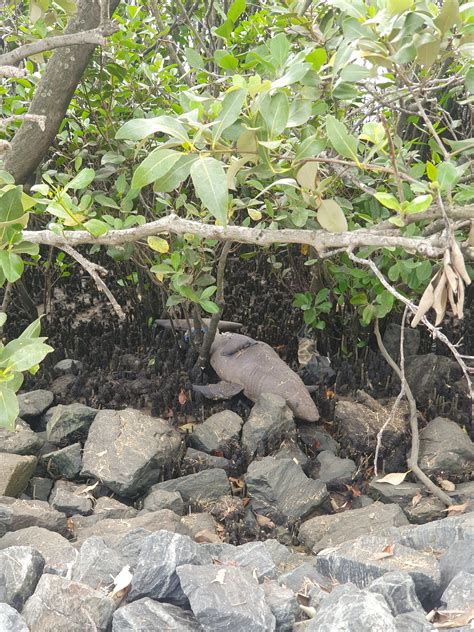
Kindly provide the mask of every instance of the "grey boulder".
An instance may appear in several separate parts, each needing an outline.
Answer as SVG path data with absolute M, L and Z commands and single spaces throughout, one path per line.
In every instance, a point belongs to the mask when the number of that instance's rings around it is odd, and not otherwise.
M 367 589 L 371 592 L 381 594 L 387 603 L 394 617 L 400 614 L 413 611 L 419 611 L 424 614 L 422 606 L 416 594 L 415 587 L 412 577 L 406 573 L 395 571 L 386 574 L 373 581 Z
M 225 458 L 231 458 L 235 442 L 238 442 L 243 422 L 240 416 L 229 410 L 225 410 L 209 417 L 203 423 L 196 426 L 193 432 L 189 437 L 189 444 L 195 449 L 211 454 L 214 452 L 222 452 Z
M 316 458 L 316 463 L 318 470 L 318 474 L 313 476 L 326 484 L 328 489 L 332 491 L 337 490 L 345 490 L 344 484 L 348 484 L 352 481 L 352 477 L 357 468 L 355 463 L 350 459 L 346 459 L 335 456 L 331 451 L 321 451 Z
M 275 629 L 281 632 L 290 632 L 292 631 L 300 612 L 299 604 L 293 591 L 281 585 L 275 581 L 267 581 L 262 584 L 265 594 L 265 600 L 275 618 L 276 622 Z
M 17 497 L 24 491 L 27 486 L 29 481 L 33 474 L 37 463 L 37 458 L 31 455 L 23 456 L 7 453 L 2 453 L 0 460 L 0 495 Z
M 160 483 L 155 484 L 151 489 L 151 493 L 157 490 L 162 490 L 172 492 L 178 492 L 181 496 L 185 504 L 198 508 L 202 506 L 207 507 L 211 505 L 222 497 L 229 494 L 230 490 L 229 482 L 225 471 L 219 467 L 214 469 L 206 470 Z
M 21 611 L 25 602 L 33 593 L 42 574 L 45 562 L 43 556 L 36 550 L 30 547 L 20 546 L 13 546 L 0 551 L 0 602 L 5 602 L 17 610 Z
M 6 603 L 0 603 L 0 629 L 3 632 L 30 632 L 24 620 L 16 610 Z
M 89 429 L 98 411 L 81 403 L 75 403 L 68 405 L 59 405 L 49 410 L 45 417 L 47 437 L 48 441 L 56 445 L 63 446 L 73 443 L 82 442 L 86 439 Z
M 444 473 L 468 477 L 474 470 L 474 445 L 467 434 L 454 422 L 444 417 L 436 417 L 420 432 L 420 449 L 419 464 L 421 469 L 428 475 L 440 474 Z
M 43 454 L 41 458 L 41 462 L 45 467 L 48 473 L 55 478 L 63 478 L 73 480 L 80 472 L 82 468 L 82 448 L 80 443 L 75 443 L 61 449 Z
M 29 423 L 33 423 L 37 421 L 46 410 L 51 407 L 54 400 L 54 396 L 52 392 L 40 389 L 23 394 L 18 395 L 19 413 L 19 417 Z
M 148 598 L 143 598 L 119 608 L 114 614 L 112 625 L 112 632 L 137 632 L 171 630 L 174 632 L 203 632 L 202 626 L 198 623 L 192 612 L 180 608 L 171 604 L 158 602 Z
M 242 436 L 242 446 L 248 458 L 252 459 L 256 456 L 263 456 L 268 454 L 279 447 L 284 438 L 295 434 L 295 426 L 292 412 L 288 407 L 283 397 L 270 393 L 262 393 L 256 401 L 248 418 L 243 427 Z
M 52 507 L 65 514 L 69 517 L 75 514 L 88 515 L 92 513 L 93 509 L 92 499 L 81 493 L 85 486 L 77 485 L 69 481 L 57 480 L 54 485 L 49 498 L 49 502 Z
M 143 508 L 142 512 L 158 511 L 164 509 L 168 509 L 179 515 L 183 515 L 185 510 L 183 499 L 180 493 L 176 491 L 169 491 L 161 489 L 155 489 L 146 496 L 143 501 Z
M 447 610 L 466 611 L 470 609 L 474 602 L 474 574 L 465 571 L 461 571 L 455 575 L 444 591 L 441 597 L 441 601 Z
M 110 587 L 113 582 L 113 578 L 120 572 L 125 565 L 123 560 L 118 552 L 107 546 L 101 538 L 97 537 L 91 537 L 84 542 L 81 547 L 77 558 L 72 569 L 71 580 L 85 584 L 94 589 L 103 591 Z
M 21 455 L 37 455 L 43 445 L 44 441 L 38 434 L 32 431 L 29 425 L 25 423 L 22 419 L 18 418 L 16 422 L 15 430 L 11 433 L 4 428 L 0 428 L 0 453 L 4 452 Z
M 45 528 L 52 531 L 56 531 L 64 535 L 67 533 L 66 516 L 53 508 L 46 501 L 17 499 L 8 496 L 0 497 L 0 537 L 9 531 L 14 531 L 34 526 Z

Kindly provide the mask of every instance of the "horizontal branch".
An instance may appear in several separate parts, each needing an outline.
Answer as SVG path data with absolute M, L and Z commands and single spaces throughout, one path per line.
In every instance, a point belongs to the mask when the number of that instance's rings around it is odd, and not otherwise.
M 429 239 L 404 237 L 399 235 L 382 234 L 375 229 L 368 230 L 362 229 L 350 232 L 332 233 L 322 230 L 285 229 L 279 230 L 246 227 L 233 225 L 224 227 L 183 219 L 175 214 L 171 214 L 158 220 L 132 228 L 121 230 L 111 230 L 102 236 L 95 238 L 86 231 L 67 231 L 58 235 L 49 230 L 31 231 L 23 231 L 23 238 L 29 242 L 61 248 L 65 245 L 76 246 L 81 244 L 116 245 L 143 240 L 150 236 L 165 232 L 177 234 L 191 234 L 205 238 L 267 246 L 274 244 L 297 243 L 311 245 L 321 256 L 329 249 L 345 248 L 350 249 L 367 246 L 378 248 L 400 247 L 410 253 L 435 258 L 443 256 L 447 245 L 439 238 Z M 474 259 L 474 248 L 464 248 L 464 255 L 469 259 Z

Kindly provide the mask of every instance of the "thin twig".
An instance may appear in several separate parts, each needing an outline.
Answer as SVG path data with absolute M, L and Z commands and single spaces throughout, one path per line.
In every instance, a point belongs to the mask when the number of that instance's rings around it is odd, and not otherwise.
M 387 138 L 389 151 L 389 155 L 396 182 L 399 199 L 400 202 L 403 202 L 405 198 L 402 186 L 401 178 L 396 160 L 395 151 L 393 141 L 389 127 L 386 119 L 383 113 L 381 113 L 380 116 Z

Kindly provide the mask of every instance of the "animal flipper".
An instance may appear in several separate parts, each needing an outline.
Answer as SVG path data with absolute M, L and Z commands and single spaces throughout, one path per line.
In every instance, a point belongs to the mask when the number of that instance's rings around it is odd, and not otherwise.
M 201 394 L 208 399 L 215 400 L 226 400 L 231 398 L 239 393 L 243 390 L 243 386 L 231 382 L 221 381 L 217 383 L 205 385 L 193 385 L 192 387 L 194 391 Z

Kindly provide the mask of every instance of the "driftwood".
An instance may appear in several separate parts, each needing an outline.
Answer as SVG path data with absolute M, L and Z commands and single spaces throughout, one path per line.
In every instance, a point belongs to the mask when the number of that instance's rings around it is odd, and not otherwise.
M 189 330 L 189 322 L 185 319 L 158 319 L 154 321 L 154 325 L 158 327 L 169 328 L 173 328 L 176 330 Z M 218 325 L 219 331 L 239 331 L 244 325 L 240 323 L 231 321 L 225 321 L 221 320 Z M 207 318 L 203 318 L 202 321 L 205 327 L 209 327 L 211 319 Z

